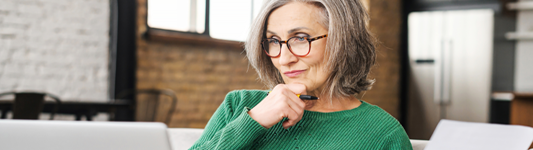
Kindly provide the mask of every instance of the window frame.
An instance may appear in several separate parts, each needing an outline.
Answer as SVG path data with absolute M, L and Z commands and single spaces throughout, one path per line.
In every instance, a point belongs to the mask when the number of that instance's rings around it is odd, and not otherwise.
M 152 41 L 156 41 L 178 43 L 185 43 L 199 45 L 219 46 L 240 49 L 244 49 L 243 43 L 238 41 L 234 41 L 218 39 L 212 38 L 209 33 L 209 20 L 210 16 L 209 14 L 210 4 L 210 0 L 206 0 L 206 8 L 205 21 L 204 28 L 205 28 L 203 33 L 189 32 L 180 31 L 164 29 L 157 28 L 153 28 L 148 25 L 148 0 L 146 2 L 146 7 L 145 24 L 146 30 L 143 36 L 146 39 Z

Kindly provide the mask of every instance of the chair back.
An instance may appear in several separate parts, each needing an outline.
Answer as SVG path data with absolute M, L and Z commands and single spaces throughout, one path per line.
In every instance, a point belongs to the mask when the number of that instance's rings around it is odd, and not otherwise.
M 135 114 L 135 121 L 154 121 L 163 122 L 168 125 L 170 122 L 176 106 L 177 102 L 177 96 L 172 90 L 168 89 L 141 89 L 139 90 L 130 90 L 119 93 L 117 96 L 118 99 L 124 98 L 129 95 L 134 95 L 136 99 L 135 104 L 136 104 L 135 109 L 136 109 Z
M 12 106 L 13 115 L 12 119 L 39 119 L 39 114 L 42 112 L 45 100 L 45 96 L 49 96 L 50 97 L 56 101 L 56 103 L 53 110 L 52 111 L 50 116 L 50 120 L 53 120 L 54 116 L 58 109 L 60 103 L 60 99 L 57 97 L 53 95 L 45 93 L 31 92 L 8 92 L 6 93 L 1 93 L 0 96 L 9 95 L 15 95 L 15 99 Z M 2 118 L 4 118 L 6 114 L 2 114 Z
M 44 102 L 44 98 L 45 94 L 43 93 L 15 93 L 15 100 L 13 104 L 13 119 L 39 119 L 39 115 L 42 110 Z

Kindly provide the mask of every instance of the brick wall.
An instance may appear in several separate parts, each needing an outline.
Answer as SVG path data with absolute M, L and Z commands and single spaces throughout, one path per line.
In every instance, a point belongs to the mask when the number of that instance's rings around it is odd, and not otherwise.
M 263 85 L 256 80 L 257 76 L 254 69 L 249 66 L 241 49 L 199 45 L 171 43 L 146 40 L 142 36 L 146 31 L 146 0 L 138 0 L 137 44 L 138 48 L 137 53 L 137 89 L 158 88 L 168 88 L 174 90 L 178 96 L 177 110 L 174 115 L 169 127 L 182 127 L 203 128 L 216 109 L 229 91 L 239 89 L 264 89 Z M 400 15 L 400 0 L 389 1 L 379 0 L 367 2 L 370 6 L 372 20 L 370 23 L 371 29 L 382 42 L 382 46 L 378 48 L 378 66 L 372 71 L 372 75 L 377 81 L 373 89 L 364 95 L 364 100 L 377 105 L 383 108 L 394 116 L 398 118 L 399 96 L 399 69 Z M 389 16 L 397 16 L 395 18 Z
M 376 81 L 372 89 L 361 95 L 363 100 L 379 106 L 398 119 L 400 116 L 399 107 L 400 109 L 400 89 L 400 60 L 401 24 L 401 16 L 402 12 L 401 8 L 402 4 L 402 0 L 370 0 L 368 4 L 370 8 L 369 12 L 371 19 L 369 26 L 371 31 L 379 40 L 381 42 L 377 49 L 377 64 L 370 73 L 369 77 L 376 79 Z
M 257 75 L 251 66 L 249 66 L 242 49 L 222 46 L 207 46 L 203 45 L 153 41 L 143 38 L 142 34 L 146 32 L 146 0 L 138 0 L 137 35 L 137 89 L 148 89 L 152 88 L 161 89 L 170 89 L 176 92 L 178 100 L 176 111 L 173 115 L 172 120 L 168 127 L 177 127 L 204 128 L 207 122 L 218 107 L 222 102 L 229 91 L 241 89 L 262 89 L 263 85 L 257 80 Z
M 109 11 L 110 7 L 109 0 L 1 0 L 0 5 L 0 92 L 11 91 L 45 91 L 56 95 L 65 100 L 82 100 L 105 101 L 108 96 L 108 53 L 109 31 Z

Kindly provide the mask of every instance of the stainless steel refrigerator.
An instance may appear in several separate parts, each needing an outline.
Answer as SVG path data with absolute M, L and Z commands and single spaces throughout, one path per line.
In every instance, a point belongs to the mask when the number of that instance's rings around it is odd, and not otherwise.
M 488 122 L 491 83 L 493 40 L 493 31 L 494 11 L 487 9 L 479 10 L 465 10 L 418 12 L 409 13 L 408 24 L 408 32 L 409 74 L 407 128 L 408 135 L 414 139 L 429 139 L 441 118 L 446 119 L 475 122 Z

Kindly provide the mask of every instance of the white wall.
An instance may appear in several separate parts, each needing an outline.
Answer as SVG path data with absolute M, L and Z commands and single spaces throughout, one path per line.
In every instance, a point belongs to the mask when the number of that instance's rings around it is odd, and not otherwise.
M 109 0 L 1 0 L 0 5 L 0 92 L 11 91 L 45 91 L 57 95 L 64 100 L 80 100 L 105 101 L 108 96 L 109 32 L 110 4 Z

